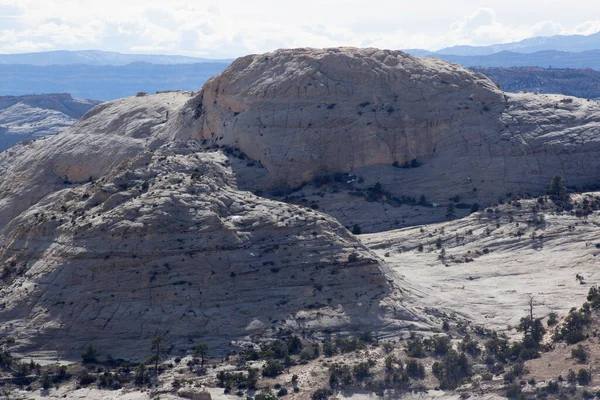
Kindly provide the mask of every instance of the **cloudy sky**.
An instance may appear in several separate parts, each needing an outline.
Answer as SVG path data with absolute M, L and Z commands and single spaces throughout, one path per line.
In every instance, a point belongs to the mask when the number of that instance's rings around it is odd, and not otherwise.
M 223 0 L 219 1 L 189 0 L 0 0 L 0 53 L 15 53 L 62 49 L 74 50 L 95 49 L 133 53 L 179 54 L 213 58 L 234 57 L 250 53 L 264 52 L 284 47 L 326 47 L 344 45 L 398 49 L 421 48 L 432 50 L 456 44 L 482 45 L 514 41 L 529 37 L 559 34 L 590 34 L 600 31 L 600 0 L 504 0 L 500 1 L 446 0 L 409 1 L 399 0 Z

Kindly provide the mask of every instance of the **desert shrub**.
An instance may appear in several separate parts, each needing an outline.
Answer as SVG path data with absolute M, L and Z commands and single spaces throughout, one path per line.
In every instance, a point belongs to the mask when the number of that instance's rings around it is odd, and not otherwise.
M 352 338 L 336 338 L 335 344 L 341 353 L 346 353 L 355 351 L 361 349 L 365 347 L 364 343 L 356 339 Z
M 321 388 L 314 391 L 311 396 L 312 400 L 327 400 L 329 396 L 331 396 L 333 393 L 330 389 L 326 388 Z
M 592 286 L 589 291 L 587 296 L 587 300 L 589 303 L 592 309 L 596 309 L 600 308 L 600 291 L 597 286 Z
M 464 353 L 458 354 L 455 350 L 450 350 L 442 359 L 442 360 L 433 364 L 432 371 L 433 373 L 440 382 L 440 387 L 443 389 L 454 389 L 460 385 L 464 380 L 470 376 L 470 368 L 468 360 Z
M 48 373 L 49 372 L 44 372 L 44 373 L 41 378 L 41 383 L 42 387 L 44 390 L 48 390 L 51 387 L 52 383 L 50 376 Z
M 337 363 L 329 366 L 329 383 L 332 388 L 345 386 L 351 384 L 353 380 L 352 371 L 350 367 L 344 364 Z
M 393 355 L 388 355 L 385 359 L 384 364 L 385 362 L 385 372 L 387 373 L 391 373 L 397 371 L 401 372 L 405 369 L 404 368 L 402 361 L 395 356 Z
M 86 348 L 84 352 L 81 356 L 83 360 L 84 363 L 96 363 L 97 361 L 97 351 L 94 347 L 93 345 L 89 344 Z
M 547 325 L 550 327 L 556 325 L 558 322 L 558 317 L 557 313 L 553 312 L 550 312 L 548 315 Z
M 238 373 L 233 373 L 229 372 L 221 371 L 217 374 L 218 386 L 226 389 L 231 390 L 235 387 L 242 389 L 246 388 L 251 389 L 255 388 L 258 380 L 258 370 L 253 368 L 248 368 L 248 374 Z
M 587 385 L 589 384 L 591 379 L 591 375 L 589 371 L 586 369 L 584 369 L 583 368 L 578 371 L 577 376 L 577 382 L 581 385 Z
M 11 354 L 7 351 L 1 351 L 0 349 L 0 369 L 5 370 L 9 370 L 12 366 L 14 360 Z
M 56 384 L 69 380 L 71 376 L 68 372 L 67 367 L 63 365 L 64 366 L 60 366 L 55 370 L 54 371 L 52 377 L 52 382 Z
M 587 360 L 588 354 L 585 348 L 580 344 L 579 345 L 571 350 L 571 355 L 572 357 L 578 359 L 579 363 L 583 363 Z
M 406 352 L 409 357 L 420 358 L 425 357 L 424 347 L 421 339 L 417 337 L 413 334 L 411 334 L 411 339 L 407 340 L 405 347 Z
M 316 359 L 319 355 L 319 347 L 318 343 L 314 343 L 313 345 L 305 348 L 300 352 L 300 359 L 303 360 L 311 360 Z
M 554 394 L 558 392 L 559 390 L 559 385 L 557 381 L 551 381 L 553 380 L 549 381 L 546 387 L 547 392 L 551 394 Z
M 282 389 L 281 387 L 277 393 L 277 396 L 280 397 L 286 396 L 288 394 L 288 390 L 284 387 L 282 387 Z
M 447 336 L 437 336 L 432 339 L 432 349 L 435 354 L 441 356 L 445 355 L 451 349 L 451 345 L 450 338 Z
M 289 338 L 287 342 L 288 352 L 290 354 L 298 354 L 302 349 L 302 343 L 300 339 L 297 335 L 295 335 L 290 338 Z
M 254 396 L 255 400 L 277 400 L 277 396 L 271 391 L 271 389 L 267 388 L 263 389 Z
M 101 388 L 106 388 L 116 390 L 120 389 L 121 387 L 120 381 L 118 376 L 114 374 L 109 372 L 105 372 L 99 376 L 98 382 L 98 386 Z
M 330 357 L 336 354 L 336 349 L 334 345 L 331 341 L 332 340 L 325 340 L 323 343 L 323 353 L 325 356 L 326 357 Z
M 359 337 L 359 340 L 364 343 L 373 343 L 375 340 L 375 338 L 372 332 L 370 331 L 365 331 L 361 333 Z
M 506 397 L 509 399 L 521 399 L 522 397 L 522 393 L 521 386 L 517 383 L 515 383 L 508 386 L 507 385 L 506 392 Z
M 361 233 L 362 231 L 360 225 L 356 224 L 354 224 L 352 228 L 352 233 L 356 235 L 362 234 Z
M 412 359 L 407 362 L 405 370 L 407 375 L 412 378 L 415 379 L 424 379 L 425 375 L 425 370 L 423 364 L 422 364 L 416 360 Z
M 464 352 L 474 357 L 478 356 L 481 354 L 481 350 L 479 347 L 478 343 L 474 340 L 468 335 L 466 335 L 463 339 L 461 343 L 459 345 L 459 349 Z
M 394 344 L 390 342 L 383 342 L 382 345 L 383 350 L 387 353 L 388 353 L 392 352 L 394 348 Z
M 146 364 L 140 363 L 136 368 L 134 375 L 134 383 L 137 385 L 141 385 L 148 384 L 150 381 L 150 375 L 145 365 Z
M 262 371 L 262 375 L 266 377 L 275 377 L 282 373 L 284 369 L 284 366 L 280 363 L 277 361 L 271 360 L 266 363 L 266 364 Z
M 575 344 L 585 339 L 585 336 L 583 332 L 584 327 L 590 323 L 591 319 L 589 311 L 587 311 L 583 306 L 581 310 L 571 309 L 564 322 L 554 333 L 553 338 L 556 341 L 564 340 L 569 344 Z
M 367 361 L 358 364 L 353 367 L 352 372 L 356 380 L 363 380 L 367 378 L 370 374 L 370 363 Z
M 86 386 L 96 381 L 96 377 L 92 375 L 87 372 L 84 372 L 78 376 L 78 384 L 82 386 Z

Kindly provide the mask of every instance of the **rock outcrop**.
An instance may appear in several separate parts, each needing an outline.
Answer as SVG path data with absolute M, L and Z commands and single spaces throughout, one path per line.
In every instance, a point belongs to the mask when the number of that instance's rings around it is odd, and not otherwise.
M 261 189 L 295 188 L 319 176 L 341 172 L 354 172 L 371 185 L 378 181 L 394 195 L 426 196 L 436 202 L 456 195 L 468 202 L 489 203 L 509 193 L 532 194 L 545 192 L 552 177 L 558 173 L 572 186 L 587 186 L 597 184 L 600 170 L 600 106 L 594 102 L 561 96 L 503 93 L 485 76 L 440 60 L 414 57 L 402 52 L 372 49 L 337 48 L 280 50 L 271 53 L 240 58 L 220 75 L 210 80 L 194 102 L 200 119 L 199 135 L 213 144 L 237 148 L 264 166 L 269 177 Z M 393 168 L 411 163 L 415 168 Z
M 352 171 L 353 178 L 341 184 L 359 189 L 381 183 L 370 191 L 372 203 L 390 201 L 400 208 L 400 195 L 425 196 L 431 201 L 458 196 L 464 201 L 490 202 L 505 194 L 544 192 L 553 174 L 560 173 L 571 186 L 596 184 L 600 167 L 600 106 L 593 102 L 559 96 L 511 95 L 501 92 L 484 76 L 438 60 L 412 57 L 400 52 L 341 48 L 323 50 L 297 49 L 241 58 L 197 93 L 176 92 L 122 99 L 95 107 L 64 134 L 15 146 L 0 155 L 0 331 L 16 338 L 19 349 L 53 351 L 76 356 L 86 344 L 92 343 L 102 352 L 129 358 L 145 357 L 151 338 L 165 332 L 172 352 L 184 352 L 201 340 L 222 351 L 230 341 L 284 329 L 315 331 L 326 329 L 400 334 L 409 328 L 427 330 L 435 326 L 419 297 L 430 295 L 395 272 L 332 217 L 310 208 L 262 198 L 242 188 L 269 190 L 299 186 L 317 176 Z M 375 206 L 370 213 L 374 219 L 389 219 Z M 346 215 L 352 204 L 336 210 L 335 215 Z
M 5 96 L 0 96 L 0 152 L 23 140 L 34 139 L 47 136 L 51 136 L 64 131 L 93 107 L 101 102 L 93 100 L 74 99 L 68 94 L 49 94 L 45 95 Z
M 191 96 L 187 93 L 168 93 L 152 96 L 123 99 L 96 107 L 66 133 L 54 137 L 18 146 L 0 155 L 0 198 L 2 285 L 0 292 L 0 331 L 15 338 L 21 351 L 56 351 L 62 355 L 79 355 L 86 343 L 93 343 L 102 353 L 127 358 L 145 357 L 152 337 L 166 332 L 168 345 L 175 354 L 191 349 L 199 341 L 207 342 L 215 349 L 226 349 L 230 341 L 243 339 L 255 334 L 269 334 L 280 328 L 311 331 L 326 328 L 343 331 L 405 331 L 410 325 L 415 329 L 428 329 L 433 325 L 418 308 L 407 286 L 333 218 L 310 209 L 268 200 L 238 189 L 226 157 L 220 152 L 205 152 L 197 142 L 185 140 L 186 132 L 175 117 Z

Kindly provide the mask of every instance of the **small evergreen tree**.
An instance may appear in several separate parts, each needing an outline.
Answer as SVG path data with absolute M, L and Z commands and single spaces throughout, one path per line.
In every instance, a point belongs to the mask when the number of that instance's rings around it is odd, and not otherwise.
M 82 355 L 83 362 L 86 363 L 96 363 L 97 361 L 97 351 L 94 347 L 93 345 L 89 344 Z
M 204 366 L 205 358 L 207 355 L 209 350 L 209 346 L 204 343 L 202 343 L 197 345 L 195 349 L 195 353 L 194 353 L 196 357 L 200 357 L 201 361 L 201 367 L 203 367 Z
M 148 383 L 149 383 L 149 375 L 146 366 L 142 363 L 140 363 L 136 368 L 134 376 L 134 383 L 137 385 L 142 385 Z
M 566 193 L 566 187 L 564 186 L 563 179 L 560 175 L 555 175 L 551 182 L 551 183 L 549 187 L 548 193 L 552 198 L 561 200 L 565 197 Z
M 151 351 L 155 352 L 154 356 L 155 360 L 155 373 L 158 378 L 158 365 L 161 352 L 161 346 L 165 339 L 165 335 L 161 334 L 160 334 L 152 340 L 151 347 Z
M 447 207 L 446 206 L 446 211 L 445 215 L 448 220 L 452 220 L 457 217 L 456 216 L 455 208 L 454 203 L 449 203 Z

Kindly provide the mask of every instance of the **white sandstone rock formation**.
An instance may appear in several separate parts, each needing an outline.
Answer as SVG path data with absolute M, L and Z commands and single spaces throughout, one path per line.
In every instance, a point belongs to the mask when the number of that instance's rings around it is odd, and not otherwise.
M 262 189 L 295 188 L 319 175 L 353 171 L 371 185 L 378 181 L 393 194 L 418 197 L 423 194 L 433 201 L 447 201 L 450 196 L 458 196 L 466 202 L 490 203 L 509 193 L 534 194 L 544 193 L 552 176 L 560 173 L 571 187 L 597 185 L 600 168 L 600 107 L 596 102 L 556 95 L 504 94 L 486 77 L 459 66 L 435 59 L 416 57 L 397 51 L 349 48 L 307 49 L 284 50 L 239 58 L 221 74 L 207 82 L 195 101 L 197 117 L 201 118 L 200 135 L 213 144 L 237 148 L 264 166 L 269 178 L 260 184 Z M 395 163 L 401 166 L 415 159 L 422 166 L 406 169 L 390 167 Z
M 146 357 L 151 339 L 164 332 L 172 354 L 186 353 L 199 341 L 208 342 L 213 348 L 225 349 L 231 340 L 272 333 L 277 329 L 362 331 L 397 332 L 413 329 L 428 329 L 433 325 L 414 303 L 408 286 L 333 218 L 310 209 L 268 200 L 238 189 L 227 158 L 221 152 L 205 152 L 196 141 L 189 141 L 177 115 L 191 95 L 178 92 L 119 100 L 97 106 L 65 134 L 15 147 L 0 155 L 0 258 L 2 262 L 0 297 L 0 331 L 17 339 L 17 348 L 23 351 L 53 352 L 77 358 L 86 344 L 93 343 L 101 353 L 124 358 Z
M 7 96 L 0 96 L 0 152 L 23 140 L 40 138 L 57 134 L 64 131 L 94 106 L 101 102 L 93 100 L 74 99 L 68 94 L 49 94 L 45 95 Z

